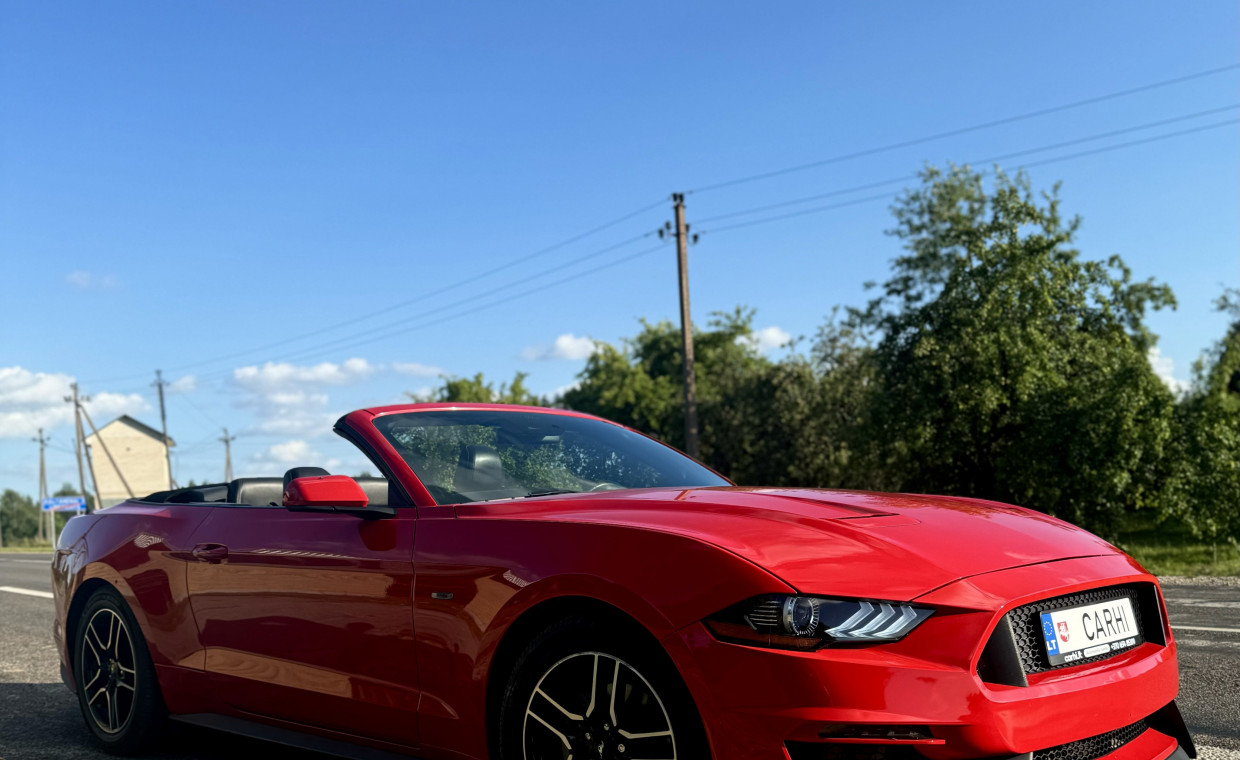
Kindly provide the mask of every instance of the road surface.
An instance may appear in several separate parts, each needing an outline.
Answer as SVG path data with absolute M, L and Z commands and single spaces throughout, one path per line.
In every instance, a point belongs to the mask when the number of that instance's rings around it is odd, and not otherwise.
M 50 597 L 50 555 L 0 553 L 0 760 L 80 760 L 110 757 L 92 749 L 74 697 L 60 682 L 57 658 L 51 639 L 54 606 Z M 1188 579 L 1166 581 L 1164 589 L 1180 649 L 1181 679 L 1180 705 L 1204 760 L 1240 760 L 1240 585 L 1209 584 Z M 326 756 L 294 750 L 203 729 L 177 726 L 165 741 L 165 750 L 148 756 L 154 760 L 234 760 L 239 757 L 262 757 L 266 760 L 326 760 Z

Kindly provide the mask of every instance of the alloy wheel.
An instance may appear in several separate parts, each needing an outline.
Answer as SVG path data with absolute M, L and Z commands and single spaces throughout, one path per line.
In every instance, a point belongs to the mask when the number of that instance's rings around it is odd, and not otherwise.
M 132 638 L 123 617 L 112 609 L 106 607 L 96 611 L 86 624 L 83 634 L 81 650 L 82 689 L 87 710 L 98 729 L 107 734 L 116 734 L 126 726 L 132 716 L 138 687 L 136 671 L 136 659 Z
M 525 760 L 677 760 L 676 737 L 663 701 L 648 680 L 630 664 L 617 657 L 599 652 L 581 652 L 559 660 L 544 673 L 531 694 L 525 712 L 522 739 Z

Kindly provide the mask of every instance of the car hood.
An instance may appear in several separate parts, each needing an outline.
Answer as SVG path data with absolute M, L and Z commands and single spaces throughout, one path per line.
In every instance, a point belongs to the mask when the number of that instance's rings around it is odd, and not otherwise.
M 1119 551 L 1096 536 L 1060 520 L 1022 507 L 966 498 L 831 490 L 736 488 L 641 489 L 459 505 L 457 516 L 606 524 L 675 533 L 719 546 L 760 566 L 801 592 L 910 600 L 957 579 L 1013 567 L 1079 557 L 1115 554 Z

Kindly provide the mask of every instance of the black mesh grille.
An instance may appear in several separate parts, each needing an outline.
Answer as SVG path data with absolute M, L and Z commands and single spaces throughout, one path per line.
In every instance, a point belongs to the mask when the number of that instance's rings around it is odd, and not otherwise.
M 1032 760 L 1096 760 L 1120 748 L 1143 734 L 1148 728 L 1146 720 L 1142 719 L 1131 725 L 1092 737 L 1046 749 L 1032 752 Z
M 1021 666 L 1026 674 L 1037 673 L 1068 665 L 1052 666 L 1047 657 L 1040 619 L 1041 613 L 1085 604 L 1091 604 L 1124 597 L 1132 599 L 1138 631 L 1146 632 L 1146 627 L 1142 618 L 1142 605 L 1139 600 L 1138 585 L 1112 586 L 1035 602 L 1015 609 L 1007 613 Z M 1113 654 L 1109 652 L 1094 657 L 1078 660 L 1070 664 L 1074 666 L 1110 658 Z

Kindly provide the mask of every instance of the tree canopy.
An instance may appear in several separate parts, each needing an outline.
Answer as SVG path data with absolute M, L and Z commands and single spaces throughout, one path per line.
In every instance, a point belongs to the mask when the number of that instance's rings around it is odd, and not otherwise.
M 1224 339 L 1196 365 L 1192 390 L 1179 399 L 1157 376 L 1146 358 L 1157 340 L 1144 321 L 1149 311 L 1176 306 L 1169 286 L 1135 276 L 1119 256 L 1091 259 L 1074 247 L 1080 218 L 1064 216 L 1056 187 L 1036 193 L 1026 176 L 995 172 L 991 179 L 968 167 L 925 168 L 919 185 L 904 192 L 893 205 L 893 234 L 905 247 L 873 299 L 863 306 L 832 309 L 805 351 L 799 339 L 777 361 L 759 353 L 753 340 L 753 310 L 713 313 L 704 327 L 694 326 L 702 461 L 740 484 L 851 488 L 965 495 L 1016 503 L 1056 515 L 1109 536 L 1125 513 L 1146 511 L 1160 519 L 1177 519 L 1212 541 L 1240 539 L 1240 293 L 1231 290 L 1219 303 L 1234 319 Z M 614 419 L 683 449 L 682 365 L 680 331 L 668 321 L 641 321 L 637 335 L 616 345 L 598 341 L 575 386 L 556 399 L 538 400 Z M 511 384 L 494 388 L 481 377 L 445 380 L 438 400 L 532 402 L 520 373 Z

